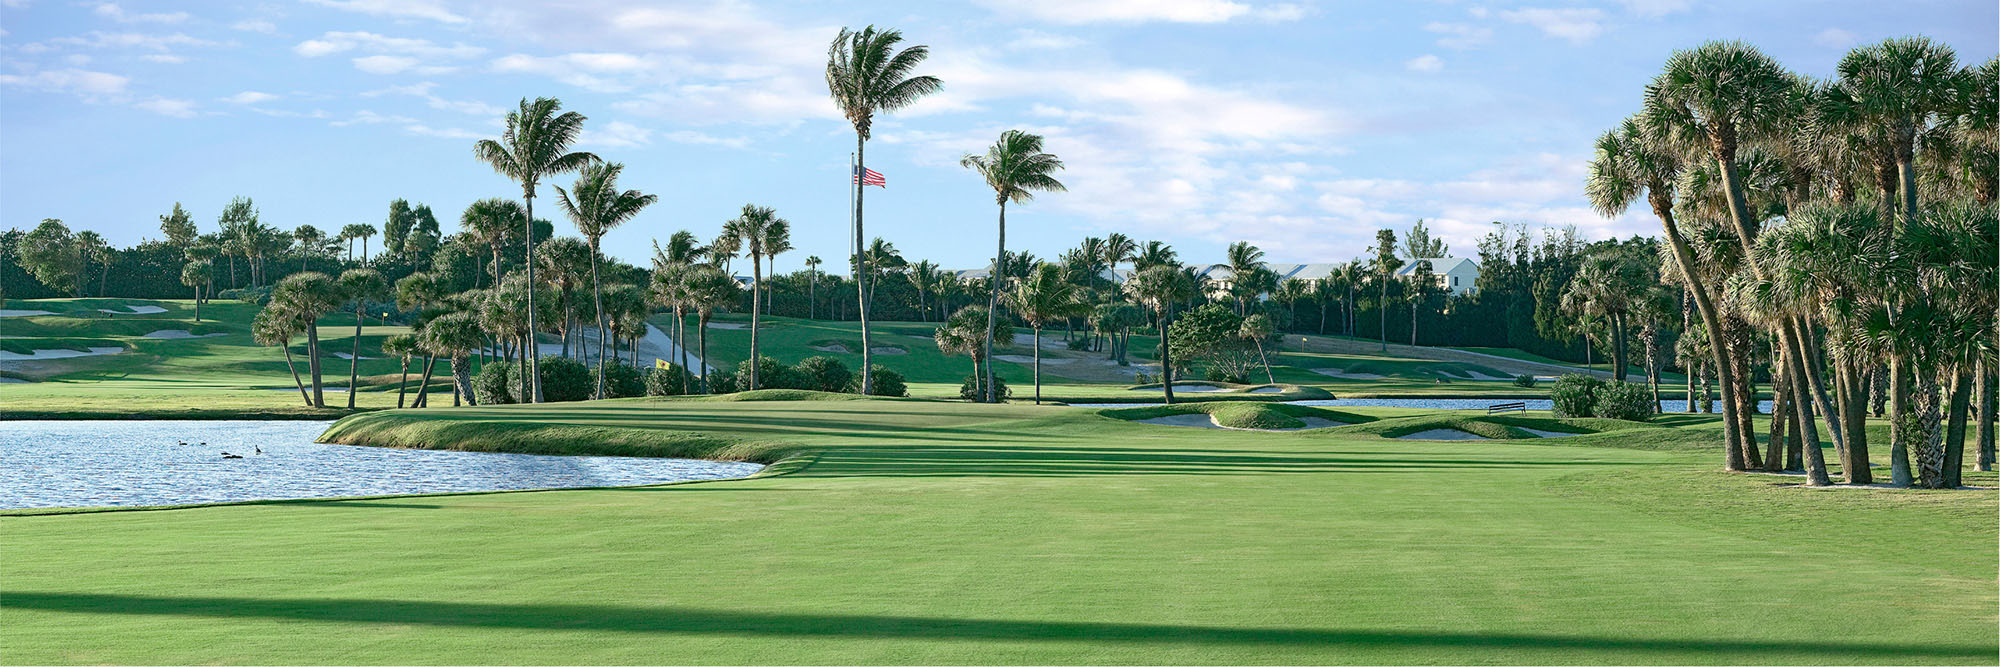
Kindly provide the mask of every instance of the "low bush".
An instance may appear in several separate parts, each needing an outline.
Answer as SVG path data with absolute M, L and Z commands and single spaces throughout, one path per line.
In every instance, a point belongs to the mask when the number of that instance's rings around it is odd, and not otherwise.
M 1241 373 L 1228 371 L 1220 368 L 1211 367 L 1205 370 L 1203 379 L 1212 382 L 1223 382 L 1237 384 L 1241 384 L 1246 382 L 1245 374 Z
M 274 289 L 269 286 L 258 287 L 225 289 L 217 293 L 216 298 L 227 300 L 234 300 L 249 304 L 261 305 L 269 303 Z
M 1531 374 L 1520 374 L 1513 379 L 1512 384 L 1517 387 L 1524 388 L 1534 388 L 1537 384 L 1537 380 L 1535 376 Z
M 797 372 L 791 367 L 785 365 L 773 358 L 761 355 L 755 360 L 756 366 L 757 386 L 753 389 L 805 389 Z M 752 360 L 746 359 L 738 365 L 735 375 L 743 385 L 737 389 L 752 389 L 747 383 L 751 376 Z
M 1619 381 L 1614 381 L 1604 384 L 1597 389 L 1593 416 L 1630 421 L 1645 421 L 1651 417 L 1656 406 L 1648 387 L 1644 384 Z
M 607 398 L 621 398 L 647 395 L 648 389 L 639 370 L 623 363 L 609 362 L 604 365 L 605 389 Z M 597 368 L 592 367 L 592 384 L 596 384 Z
M 1090 351 L 1092 347 L 1093 341 L 1090 337 L 1077 337 L 1069 340 L 1066 344 L 1067 349 L 1074 351 Z
M 673 396 L 682 395 L 684 387 L 699 391 L 698 381 L 690 377 L 686 369 L 678 365 L 669 364 L 665 367 L 657 367 L 647 370 L 643 376 L 644 391 L 646 396 Z
M 1558 417 L 1592 417 L 1597 403 L 1597 393 L 1604 383 L 1597 378 L 1580 374 L 1570 373 L 1558 377 L 1551 390 L 1550 397 L 1554 414 Z
M 960 398 L 969 401 L 982 401 L 984 397 L 981 387 L 982 377 L 975 375 L 968 375 L 963 381 L 959 391 Z M 1004 379 L 996 375 L 993 379 L 995 394 L 1001 403 L 1011 398 L 1011 391 Z
M 838 393 L 848 391 L 854 380 L 854 373 L 840 360 L 826 356 L 814 356 L 801 360 L 793 369 L 792 374 L 801 385 L 799 389 Z
M 707 376 L 708 394 L 723 394 L 737 392 L 743 390 L 739 383 L 736 375 L 732 372 L 725 370 L 718 369 L 709 371 Z M 700 381 L 698 377 L 694 385 L 696 391 L 700 391 Z
M 548 355 L 540 358 L 539 362 L 543 399 L 547 402 L 565 402 L 586 400 L 593 394 L 594 386 L 590 369 L 574 359 L 557 355 Z
M 904 377 L 900 373 L 880 364 L 873 364 L 869 371 L 871 386 L 870 396 L 908 397 L 908 392 Z
M 484 364 L 479 373 L 475 375 L 472 382 L 476 400 L 481 405 L 493 405 L 510 404 L 518 402 L 515 397 L 519 376 L 515 371 L 515 364 L 495 361 Z

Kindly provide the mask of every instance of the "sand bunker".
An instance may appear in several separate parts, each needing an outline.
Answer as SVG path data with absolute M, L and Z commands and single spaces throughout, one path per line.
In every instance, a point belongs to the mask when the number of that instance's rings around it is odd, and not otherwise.
M 1138 420 L 1140 423 L 1175 426 L 1220 429 L 1225 428 L 1214 422 L 1212 416 L 1205 413 L 1194 413 L 1190 414 L 1172 415 L 1142 420 Z
M 338 357 L 345 360 L 353 360 L 354 358 L 353 354 L 342 352 L 334 352 L 333 354 Z M 362 360 L 369 360 L 376 359 L 376 357 L 364 356 L 359 357 Z
M 1456 429 L 1440 428 L 1426 430 L 1401 436 L 1397 439 L 1442 440 L 1488 440 L 1488 438 Z
M 47 349 L 35 350 L 29 354 L 22 354 L 4 351 L 0 351 L 0 361 L 18 361 L 41 360 L 108 355 L 121 353 L 126 349 L 122 347 L 90 347 L 88 352 L 66 349 Z
M 1173 386 L 1174 390 L 1178 392 L 1214 392 L 1227 391 L 1226 388 L 1214 385 L 1204 384 L 1186 384 L 1176 382 Z M 1130 391 L 1164 392 L 1163 387 L 1134 387 Z
M 158 330 L 146 334 L 142 337 L 153 339 L 181 339 L 214 337 L 225 336 L 229 334 L 223 332 L 219 332 L 200 335 L 195 335 L 187 330 Z
M 1476 371 L 1468 371 L 1466 376 L 1478 381 L 1511 381 L 1515 379 L 1511 377 L 1496 376 Z
M 1260 394 L 1283 393 L 1284 389 L 1280 387 L 1260 387 L 1249 390 L 1247 393 Z
M 871 354 L 890 356 L 903 355 L 908 354 L 908 351 L 901 348 L 891 347 L 870 347 Z
M 1382 379 L 1384 376 L 1378 374 L 1357 372 L 1348 372 L 1341 369 L 1333 368 L 1316 368 L 1313 372 L 1332 377 L 1343 379 Z
M 154 314 L 167 312 L 165 308 L 157 306 L 147 305 L 141 306 L 126 306 L 130 310 L 107 309 L 99 309 L 100 312 L 112 314 Z
M 810 348 L 818 351 L 842 354 L 849 354 L 853 353 L 845 346 L 840 344 L 830 344 L 822 346 L 809 346 Z
M 707 326 L 712 329 L 737 330 L 744 330 L 749 328 L 744 324 L 734 323 L 711 322 Z
M 53 315 L 54 313 L 50 311 L 40 310 L 0 310 L 0 318 L 48 315 Z
M 1586 435 L 1582 433 L 1559 432 L 1535 429 L 1523 427 L 1516 427 L 1523 431 L 1534 434 L 1539 437 L 1545 438 L 1564 437 L 1571 436 Z

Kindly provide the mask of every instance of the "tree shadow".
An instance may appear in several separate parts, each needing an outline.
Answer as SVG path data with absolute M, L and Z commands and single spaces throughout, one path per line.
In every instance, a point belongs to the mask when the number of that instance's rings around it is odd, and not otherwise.
M 1112 642 L 1135 645 L 1277 646 L 1433 649 L 1462 648 L 1602 651 L 1768 655 L 1795 658 L 1806 654 L 1824 660 L 1886 662 L 1916 659 L 1967 662 L 1992 658 L 1994 646 L 1973 644 L 1850 642 L 1823 640 L 1686 639 L 1543 634 L 1304 628 L 1269 628 L 1078 621 L 1044 621 L 877 615 L 762 612 L 676 607 L 637 607 L 602 605 L 469 603 L 402 600 L 294 598 L 169 597 L 47 592 L 7 592 L 2 596 L 11 609 L 84 614 L 171 616 L 366 624 L 751 637 L 986 640 L 1028 642 Z

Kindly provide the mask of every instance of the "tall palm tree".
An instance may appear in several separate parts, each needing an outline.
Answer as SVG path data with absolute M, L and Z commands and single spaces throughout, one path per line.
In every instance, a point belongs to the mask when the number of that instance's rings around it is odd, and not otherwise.
M 671 235 L 667 245 L 662 249 L 656 242 L 654 263 L 656 272 L 672 267 L 684 268 L 706 259 L 714 260 L 711 248 L 702 246 L 694 234 L 686 230 L 680 230 Z M 686 344 L 685 307 L 666 302 L 661 303 L 673 309 L 675 318 L 675 332 L 673 338 L 680 352 L 678 362 L 685 368 L 690 364 L 689 352 Z M 727 251 L 734 253 L 733 247 Z
M 911 266 L 908 276 L 912 286 L 917 292 L 916 305 L 923 321 L 929 321 L 929 314 L 931 310 L 931 304 L 928 297 L 937 291 L 945 275 L 936 264 L 924 259 Z
M 577 360 L 587 363 L 589 351 L 576 330 L 579 325 L 576 293 L 585 284 L 591 252 L 586 242 L 572 237 L 555 237 L 547 240 L 537 246 L 531 264 L 538 268 L 541 284 L 553 289 L 558 297 L 557 310 L 560 321 L 556 327 L 543 326 L 561 331 L 562 353 L 566 357 L 572 353 L 572 343 Z
M 1148 267 L 1134 274 L 1125 289 L 1137 300 L 1155 310 L 1159 323 L 1159 354 L 1165 402 L 1171 405 L 1174 401 L 1172 360 L 1169 353 L 1169 331 L 1172 319 L 1171 310 L 1172 305 L 1192 298 L 1197 290 L 1192 275 L 1171 264 L 1161 264 Z
M 194 307 L 194 318 L 196 322 L 202 321 L 201 310 L 205 289 L 212 284 L 212 263 L 205 259 L 191 260 L 184 265 L 181 275 L 182 285 L 195 289 Z
M 633 190 L 618 191 L 616 180 L 624 168 L 621 163 L 597 163 L 584 167 L 570 192 L 556 186 L 560 206 L 589 242 L 590 278 L 592 285 L 599 351 L 597 381 L 594 396 L 600 399 L 605 396 L 605 333 L 607 326 L 603 311 L 602 289 L 599 272 L 601 240 L 606 233 L 636 216 L 641 210 L 657 201 L 657 196 Z
M 1927 37 L 1892 38 L 1879 44 L 1853 49 L 1838 65 L 1839 78 L 1834 87 L 1849 114 L 1885 133 L 1897 177 L 1896 192 L 1884 194 L 1885 212 L 1906 217 L 1917 216 L 1916 146 L 1918 136 L 1927 129 L 1927 125 L 1947 113 L 1960 92 L 1961 71 L 1954 50 Z
M 312 397 L 308 394 L 296 368 L 288 342 L 306 328 L 303 319 L 284 305 L 274 304 L 261 310 L 253 320 L 253 341 L 260 345 L 280 347 L 284 352 L 287 366 L 306 405 L 315 406 Z
M 894 244 L 881 237 L 875 237 L 861 254 L 851 260 L 858 274 L 864 271 L 868 276 L 866 296 L 868 303 L 872 306 L 875 294 L 880 284 L 889 276 L 900 272 L 909 265 Z
M 1387 289 L 1401 263 L 1395 252 L 1396 242 L 1394 231 L 1389 229 L 1380 229 L 1376 235 L 1377 245 L 1375 249 L 1374 268 L 1375 278 L 1378 284 L 1378 299 L 1379 335 L 1381 342 L 1381 350 L 1387 352 L 1386 339 Z
M 1254 343 L 1263 366 L 1267 374 L 1267 382 L 1275 385 L 1275 379 L 1262 343 L 1273 335 L 1274 330 L 1269 317 L 1262 313 L 1256 313 L 1244 318 L 1238 332 L 1239 336 L 1250 340 Z
M 1130 258 L 1134 266 L 1135 273 L 1149 267 L 1165 265 L 1178 267 L 1179 260 L 1177 253 L 1170 247 L 1161 241 L 1148 241 L 1142 248 L 1136 251 Z
M 413 311 L 418 312 L 419 324 L 413 329 L 420 330 L 423 319 L 431 315 L 430 310 L 440 307 L 447 301 L 447 296 L 433 275 L 419 272 L 395 281 L 395 296 L 398 309 L 406 312 Z M 428 349 L 418 346 L 426 355 L 418 396 L 412 407 L 422 407 L 427 396 L 432 368 L 436 358 Z
M 897 50 L 903 38 L 900 31 L 892 29 L 879 31 L 872 25 L 858 32 L 843 28 L 830 45 L 825 77 L 832 98 L 856 131 L 855 172 L 850 174 L 853 190 L 854 248 L 862 248 L 864 243 L 863 219 L 865 187 L 858 178 L 865 170 L 865 144 L 870 136 L 875 113 L 886 113 L 909 106 L 921 98 L 941 89 L 941 81 L 933 76 L 912 74 L 928 55 L 928 48 L 920 44 Z M 862 354 L 862 395 L 872 394 L 871 358 L 868 307 L 869 288 L 863 271 L 856 271 Z
M 961 165 L 978 173 L 995 193 L 995 200 L 999 207 L 997 246 L 988 311 L 989 320 L 995 318 L 1001 302 L 1002 277 L 1007 276 L 1005 235 L 1006 223 L 1006 207 L 1009 202 L 1024 203 L 1032 200 L 1034 192 L 1065 192 L 1066 187 L 1053 177 L 1053 173 L 1063 169 L 1063 163 L 1056 156 L 1043 151 L 1043 139 L 1040 135 L 1009 129 L 983 155 L 967 154 L 961 160 Z M 989 322 L 985 348 L 991 357 L 993 325 Z M 994 401 L 991 379 L 992 368 L 988 365 L 988 402 Z
M 1105 238 L 1102 259 L 1110 270 L 1116 275 L 1119 264 L 1129 261 L 1136 259 L 1139 248 L 1138 244 L 1129 237 L 1121 233 L 1112 233 Z M 1114 297 L 1120 296 L 1122 292 L 1113 291 Z
M 464 233 L 470 236 L 472 241 L 489 245 L 492 255 L 491 273 L 494 285 L 498 285 L 503 277 L 501 259 L 503 245 L 511 238 L 512 231 L 522 225 L 525 213 L 519 202 L 501 198 L 488 198 L 475 201 L 462 213 L 460 224 Z
M 350 380 L 348 384 L 348 409 L 354 409 L 356 399 L 359 361 L 362 357 L 361 350 L 362 328 L 367 316 L 366 308 L 368 301 L 380 301 L 387 296 L 389 285 L 378 271 L 365 269 L 349 269 L 340 275 L 337 285 L 343 298 L 352 305 L 356 319 L 350 362 Z
M 318 272 L 304 272 L 289 276 L 279 282 L 273 293 L 272 303 L 300 317 L 308 339 L 309 368 L 312 379 L 312 403 L 314 407 L 324 408 L 320 353 L 317 332 L 317 319 L 345 301 L 342 291 L 333 278 Z
M 1043 327 L 1051 321 L 1070 317 L 1083 311 L 1086 305 L 1082 298 L 1081 289 L 1067 277 L 1062 266 L 1044 263 L 1036 266 L 1012 293 L 1011 308 L 1034 330 L 1034 364 L 1035 404 L 1040 405 L 1041 334 Z
M 759 353 L 760 301 L 757 297 L 757 291 L 764 282 L 760 258 L 764 256 L 766 245 L 770 242 L 775 231 L 790 224 L 775 215 L 774 209 L 747 203 L 738 217 L 727 224 L 725 229 L 742 240 L 753 265 L 753 276 L 751 296 L 752 320 L 750 330 L 750 371 L 746 387 L 750 390 L 758 389 L 760 380 L 755 362 Z
M 469 352 L 483 345 L 486 337 L 476 316 L 468 311 L 455 311 L 429 320 L 423 328 L 418 340 L 421 345 L 432 353 L 449 357 L 455 391 L 467 404 L 476 405 L 476 399 L 472 390 L 469 357 Z
M 577 138 L 587 117 L 575 112 L 561 112 L 561 102 L 553 98 L 537 98 L 531 102 L 523 97 L 517 110 L 508 112 L 503 133 L 499 140 L 479 140 L 474 147 L 475 157 L 523 186 L 524 232 L 529 286 L 535 285 L 533 258 L 533 202 L 539 182 L 544 177 L 579 170 L 600 160 L 594 154 L 587 152 L 572 152 L 567 149 Z M 531 353 L 535 324 L 534 289 L 528 291 L 528 309 L 530 350 L 528 367 L 532 392 L 529 402 L 542 403 L 538 355 Z
M 648 296 L 654 304 L 671 310 L 675 319 L 675 344 L 679 351 L 676 362 L 684 369 L 693 368 L 685 339 L 684 315 L 694 306 L 689 281 L 694 271 L 700 268 L 715 268 L 716 272 L 721 273 L 720 269 L 712 265 L 676 262 L 659 262 L 652 274 L 648 288 Z M 687 374 L 682 372 L 682 394 L 688 393 Z M 702 333 L 698 323 L 697 334 Z
M 691 269 L 685 280 L 687 300 L 697 314 L 697 328 L 699 340 L 700 378 L 703 393 L 710 393 L 706 344 L 708 324 L 716 308 L 735 304 L 740 295 L 740 286 L 735 280 L 712 265 L 697 265 Z
M 767 312 L 772 311 L 775 292 L 775 279 L 777 275 L 775 260 L 777 255 L 794 250 L 790 237 L 790 222 L 779 218 L 768 232 L 763 249 L 767 269 L 773 280 L 771 284 L 758 283 L 764 292 L 765 303 L 764 308 Z
M 816 287 L 819 274 L 819 266 L 823 265 L 823 260 L 815 255 L 810 255 L 804 261 L 809 273 L 809 312 L 808 319 L 816 319 Z
M 1231 291 L 1237 303 L 1237 309 L 1239 316 L 1245 313 L 1246 303 L 1244 290 L 1238 287 L 1251 283 L 1250 279 L 1255 272 L 1264 268 L 1265 253 L 1259 248 L 1246 242 L 1239 241 L 1229 245 L 1226 250 L 1227 265 L 1231 272 Z
M 1674 202 L 1683 167 L 1680 155 L 1656 130 L 1658 126 L 1641 116 L 1630 117 L 1597 139 L 1595 156 L 1590 163 L 1584 192 L 1596 211 L 1610 218 L 1624 214 L 1642 195 L 1660 220 L 1680 271 L 1674 273 L 1691 294 L 1707 331 L 1723 331 L 1721 312 L 1707 282 L 1697 278 L 1692 268 L 1698 266 L 1694 249 L 1675 219 Z M 1717 369 L 1725 395 L 1723 403 L 1726 468 L 1733 471 L 1744 470 L 1751 462 L 1745 460 L 1736 412 L 1734 365 L 1723 337 L 1715 336 L 1706 347 Z M 1858 473 L 1866 479 L 1866 465 Z
M 405 407 L 407 380 L 411 358 L 419 351 L 416 338 L 413 334 L 398 334 L 387 337 L 382 344 L 382 349 L 385 354 L 399 358 L 400 364 L 397 408 Z

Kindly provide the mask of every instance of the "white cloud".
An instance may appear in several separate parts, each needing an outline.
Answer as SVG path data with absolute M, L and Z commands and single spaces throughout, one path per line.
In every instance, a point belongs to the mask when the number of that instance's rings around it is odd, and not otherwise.
M 1422 72 L 1436 72 L 1441 70 L 1444 64 L 1441 58 L 1431 53 L 1405 61 L 1405 66 L 1407 70 Z
M 397 18 L 425 19 L 454 24 L 464 24 L 469 20 L 446 9 L 442 4 L 433 0 L 306 0 L 307 3 L 343 10 L 378 16 Z
M 277 26 L 270 21 L 261 19 L 245 19 L 231 24 L 231 29 L 241 31 L 268 34 L 277 34 Z
M 1492 28 L 1465 23 L 1432 22 L 1424 26 L 1425 31 L 1444 35 L 1435 42 L 1440 46 L 1456 50 L 1462 50 L 1474 48 L 1491 40 L 1493 33 Z
M 1084 40 L 1071 36 L 1024 29 L 1016 32 L 1016 38 L 1007 44 L 1008 48 L 1019 50 L 1044 51 L 1068 49 L 1085 44 Z
M 181 64 L 187 62 L 187 58 L 183 56 L 172 54 L 146 54 L 139 57 L 145 61 L 166 64 Z
M 1658 18 L 1671 14 L 1686 11 L 1691 7 L 1691 0 L 1620 0 L 1627 10 L 1636 15 L 1647 18 Z
M 176 47 L 210 47 L 222 45 L 216 42 L 178 33 L 163 35 L 136 33 L 109 33 L 101 31 L 92 31 L 83 36 L 54 38 L 47 42 L 24 45 L 23 49 L 32 52 L 49 50 L 57 46 L 67 46 L 98 49 L 133 48 L 164 52 Z
M 504 114 L 505 110 L 499 107 L 476 100 L 451 100 L 435 94 L 436 83 L 427 81 L 416 84 L 389 87 L 360 93 L 362 97 L 378 97 L 386 95 L 402 95 L 422 98 L 430 108 L 457 112 L 472 115 L 498 117 Z
M 1296 20 L 1305 14 L 1304 8 L 1295 4 L 1276 4 L 1260 7 L 1230 0 L 1098 0 L 1091 2 L 1072 2 L 1056 0 L 978 0 L 981 5 L 1010 16 L 1023 15 L 1039 21 L 1063 24 L 1078 24 L 1102 22 L 1138 23 L 1143 22 L 1217 23 L 1239 18 L 1253 18 L 1276 21 Z
M 248 105 L 257 104 L 278 99 L 277 95 L 255 91 L 244 91 L 230 96 L 219 99 L 222 101 L 237 104 Z
M 180 23 L 191 17 L 187 12 L 149 13 L 128 14 L 120 5 L 108 2 L 96 4 L 93 10 L 93 14 L 122 23 Z
M 659 65 L 653 61 L 633 54 L 604 52 L 581 52 L 541 57 L 518 54 L 503 56 L 492 61 L 491 68 L 497 72 L 537 74 L 566 84 L 600 92 L 624 92 L 635 87 L 633 79 L 655 71 Z
M 138 108 L 163 115 L 180 118 L 187 118 L 195 116 L 195 105 L 192 101 L 166 98 L 162 97 L 155 97 L 139 102 L 134 105 Z
M 620 148 L 642 146 L 650 143 L 654 131 L 621 121 L 612 121 L 604 124 L 586 129 L 578 139 L 578 145 Z
M 0 74 L 0 85 L 16 86 L 48 92 L 56 92 L 73 94 L 90 101 L 116 97 L 122 95 L 130 81 L 127 77 L 108 73 L 73 69 L 44 70 L 21 74 Z
M 307 40 L 293 47 L 294 52 L 304 57 L 316 57 L 358 50 L 371 53 L 404 55 L 422 58 L 443 59 L 462 59 L 476 57 L 484 53 L 484 48 L 458 43 L 447 46 L 434 43 L 427 39 L 390 37 L 375 33 L 360 31 L 343 32 L 337 31 L 324 33 L 320 38 Z
M 1833 49 L 1845 49 L 1859 42 L 1859 36 L 1850 31 L 1838 28 L 1828 28 L 1819 32 L 1813 37 L 1813 41 L 1821 46 Z
M 1533 26 L 1550 36 L 1564 39 L 1578 45 L 1588 43 L 1603 31 L 1603 11 L 1596 9 L 1567 9 L 1526 8 L 1518 10 L 1500 11 L 1501 18 L 1511 22 Z
M 403 72 L 417 67 L 420 61 L 415 58 L 406 56 L 374 55 L 353 58 L 352 62 L 355 67 L 361 71 L 375 74 L 393 74 Z

